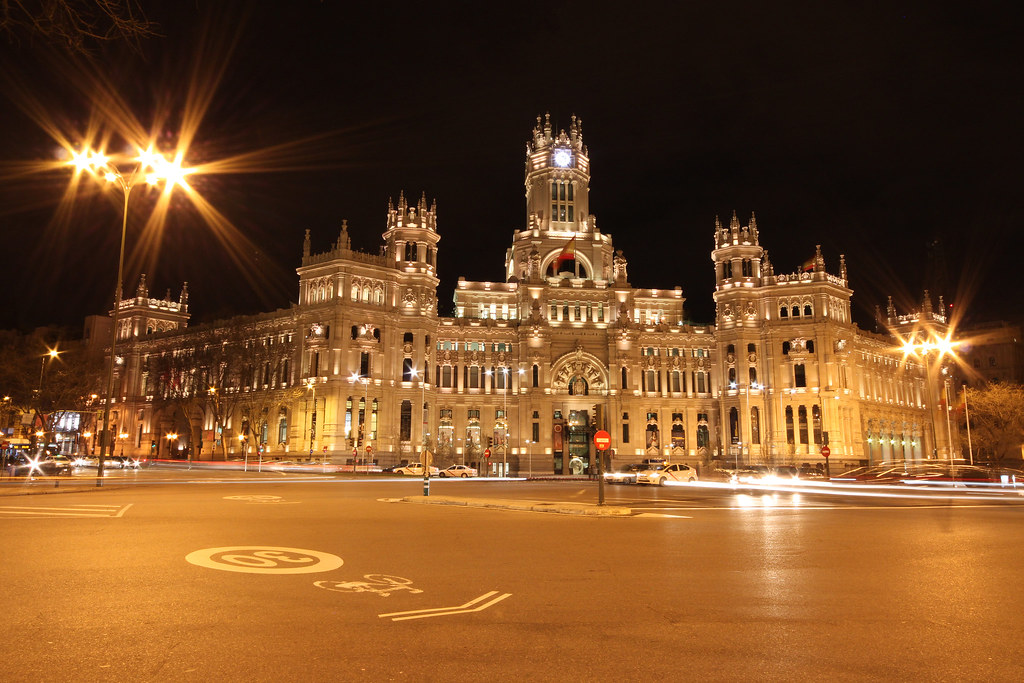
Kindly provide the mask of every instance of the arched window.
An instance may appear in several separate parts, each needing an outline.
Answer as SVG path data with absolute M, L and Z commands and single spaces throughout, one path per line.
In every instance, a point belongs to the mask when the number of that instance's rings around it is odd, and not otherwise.
M 351 301 L 358 301 L 359 295 L 359 289 L 358 285 L 353 284 L 351 288 Z
M 582 376 L 576 375 L 570 382 L 568 387 L 570 395 L 588 395 L 588 383 Z
M 799 317 L 800 315 L 800 310 L 799 306 L 794 305 L 792 308 L 792 317 Z
M 671 439 L 673 448 L 685 448 L 685 435 L 682 423 L 673 423 L 671 430 Z
M 411 357 L 404 357 L 403 360 L 403 367 L 402 380 L 406 382 L 410 382 L 414 380 L 413 371 L 413 361 Z
M 383 303 L 384 297 L 383 290 L 379 288 L 374 290 L 374 303 L 379 305 Z
M 736 444 L 740 443 L 739 415 L 737 407 L 731 407 L 729 413 L 730 437 L 730 444 Z
M 760 426 L 759 411 L 758 407 L 751 407 L 750 418 L 751 443 L 756 444 L 760 444 Z
M 782 306 L 780 309 L 780 317 L 783 318 L 787 318 L 788 316 L 788 310 L 786 306 Z
M 812 306 L 810 304 L 806 304 L 804 307 L 803 312 L 804 316 L 811 317 L 813 314 L 812 310 Z
M 369 286 L 363 288 L 362 299 L 363 303 L 369 303 L 371 294 L 371 290 Z
M 748 369 L 748 378 L 750 386 L 754 387 L 757 383 L 757 370 L 755 366 L 750 366 Z
M 793 415 L 793 410 L 791 406 L 787 406 L 785 409 L 786 435 L 788 445 L 789 444 L 795 444 L 794 416 Z
M 737 380 L 737 373 L 735 367 L 729 367 L 728 370 L 728 380 L 729 388 L 734 389 L 736 388 Z
M 798 410 L 799 430 L 799 438 L 801 444 L 808 444 L 808 431 L 807 410 L 806 406 L 799 406 Z
M 812 425 L 814 444 L 822 444 L 822 415 L 820 406 L 814 405 L 812 408 Z

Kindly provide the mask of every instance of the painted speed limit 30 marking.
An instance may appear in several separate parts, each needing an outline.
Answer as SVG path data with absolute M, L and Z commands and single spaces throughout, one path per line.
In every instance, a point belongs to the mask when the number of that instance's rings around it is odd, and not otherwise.
M 250 504 L 295 504 L 300 501 L 285 501 L 282 497 L 273 495 L 264 495 L 250 494 L 246 495 L 224 496 L 225 500 L 243 501 Z
M 338 556 L 317 551 L 285 547 L 257 546 L 233 546 L 229 547 L 210 548 L 194 551 L 186 556 L 186 561 L 197 566 L 232 572 L 263 574 L 299 574 L 325 572 L 340 568 L 344 561 Z

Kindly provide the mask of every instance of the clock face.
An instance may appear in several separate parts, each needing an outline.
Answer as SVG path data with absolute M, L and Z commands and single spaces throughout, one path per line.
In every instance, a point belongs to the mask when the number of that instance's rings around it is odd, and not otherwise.
M 561 167 L 568 167 L 571 162 L 571 153 L 565 149 L 559 149 L 555 151 L 553 158 L 555 165 Z

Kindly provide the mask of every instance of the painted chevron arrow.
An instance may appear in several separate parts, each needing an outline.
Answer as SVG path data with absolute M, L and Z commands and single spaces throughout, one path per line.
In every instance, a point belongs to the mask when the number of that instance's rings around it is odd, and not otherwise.
M 381 618 L 390 617 L 392 621 L 406 620 L 440 616 L 446 616 L 465 613 L 482 611 L 512 595 L 508 593 L 500 594 L 496 591 L 491 591 L 459 606 L 442 607 L 381 614 L 377 615 Z

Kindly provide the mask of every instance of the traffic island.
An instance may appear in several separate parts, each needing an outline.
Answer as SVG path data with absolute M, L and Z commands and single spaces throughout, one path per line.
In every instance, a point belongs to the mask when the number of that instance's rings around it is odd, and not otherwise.
M 614 506 L 599 506 L 595 504 L 559 502 L 527 501 L 518 500 L 465 498 L 432 495 L 430 496 L 412 496 L 390 500 L 398 502 L 486 508 L 562 514 L 610 517 L 627 517 L 633 515 L 630 508 Z

